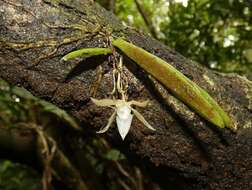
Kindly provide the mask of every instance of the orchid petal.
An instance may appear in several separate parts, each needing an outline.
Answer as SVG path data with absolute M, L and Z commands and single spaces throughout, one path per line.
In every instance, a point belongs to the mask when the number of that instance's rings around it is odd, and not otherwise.
M 132 108 L 131 108 L 134 114 L 137 118 L 137 119 L 143 123 L 146 127 L 154 131 L 157 130 L 153 128 L 145 119 L 138 111 Z
M 126 104 L 123 104 L 119 106 L 116 108 L 117 115 L 120 119 L 124 120 L 128 118 L 129 116 L 130 114 L 131 116 L 131 107 Z
M 92 102 L 98 106 L 103 106 L 104 107 L 111 106 L 116 104 L 116 100 L 108 99 L 103 99 L 99 100 L 94 98 L 91 98 Z
M 126 119 L 123 119 L 117 116 L 116 119 L 116 121 L 119 133 L 122 139 L 123 140 L 124 140 L 129 131 L 132 121 L 133 117 L 132 113 L 131 115 L 130 113 Z
M 139 101 L 131 100 L 133 101 L 129 101 L 128 104 L 131 105 L 135 105 L 139 107 L 144 107 L 148 106 L 149 103 L 150 105 L 150 101 L 148 100 L 140 102 Z
M 108 121 L 108 124 L 102 129 L 101 130 L 96 132 L 97 133 L 103 133 L 107 131 L 110 127 L 112 123 L 115 119 L 116 115 L 116 112 L 114 112 L 111 116 Z

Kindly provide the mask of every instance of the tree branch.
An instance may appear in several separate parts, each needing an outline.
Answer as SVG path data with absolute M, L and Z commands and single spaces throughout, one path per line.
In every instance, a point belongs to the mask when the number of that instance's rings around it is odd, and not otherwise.
M 97 91 L 96 98 L 101 99 L 108 96 L 113 86 L 111 78 L 112 74 L 112 67 L 106 56 L 92 57 L 82 61 L 77 60 L 67 63 L 60 62 L 63 55 L 75 49 L 87 47 L 103 47 L 107 42 L 107 37 L 111 35 L 116 38 L 123 36 L 129 41 L 164 59 L 210 93 L 233 119 L 238 129 L 236 134 L 226 129 L 219 129 L 209 124 L 174 97 L 158 83 L 152 79 L 126 57 L 124 69 L 129 81 L 129 89 L 128 94 L 130 100 L 142 100 L 151 99 L 153 105 L 145 109 L 139 110 L 150 124 L 156 128 L 156 132 L 145 130 L 141 123 L 134 120 L 129 134 L 123 144 L 117 132 L 112 128 L 104 135 L 111 142 L 127 154 L 134 155 L 142 164 L 144 168 L 150 169 L 154 179 L 165 188 L 171 183 L 178 189 L 223 189 L 231 187 L 235 189 L 251 189 L 252 151 L 252 127 L 252 83 L 246 79 L 234 74 L 226 75 L 212 71 L 189 60 L 153 39 L 123 26 L 113 15 L 91 1 L 42 0 L 44 1 L 34 0 L 14 1 L 0 0 L 0 77 L 14 84 L 25 87 L 35 95 L 51 102 L 71 113 L 85 125 L 85 131 L 92 131 L 100 129 L 111 114 L 110 109 L 97 107 L 90 100 L 90 89 L 94 84 L 96 73 L 95 67 L 102 65 L 104 72 L 103 79 Z
M 102 6 L 108 10 L 109 11 L 114 12 L 116 1 L 117 0 L 104 0 L 106 1 L 101 1 Z
M 141 5 L 142 4 L 138 1 L 140 0 L 134 0 L 135 3 L 138 10 L 144 21 L 146 26 L 149 30 L 152 36 L 156 39 L 158 39 L 157 34 L 155 28 L 152 23 L 152 22 L 149 18 L 145 11 Z

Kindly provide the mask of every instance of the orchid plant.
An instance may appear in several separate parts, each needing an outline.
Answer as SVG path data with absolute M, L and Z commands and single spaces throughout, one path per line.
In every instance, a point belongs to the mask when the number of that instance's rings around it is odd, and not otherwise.
M 79 57 L 88 57 L 98 55 L 102 55 L 113 54 L 113 60 L 116 60 L 115 51 L 115 47 L 119 49 L 148 73 L 156 79 L 162 84 L 177 98 L 183 102 L 207 121 L 221 128 L 227 127 L 234 131 L 236 128 L 233 121 L 229 116 L 211 96 L 202 88 L 188 78 L 169 63 L 149 52 L 121 38 L 114 39 L 112 38 L 109 43 L 109 47 L 101 48 L 85 48 L 71 52 L 62 58 L 65 61 Z M 124 75 L 122 71 L 122 56 L 120 56 L 120 61 L 113 64 L 113 79 L 114 87 L 111 94 L 114 98 L 110 99 L 105 99 L 99 100 L 92 98 L 90 99 L 98 106 L 104 106 L 111 107 L 115 110 L 109 119 L 108 124 L 101 130 L 97 133 L 103 133 L 107 131 L 116 118 L 117 127 L 123 140 L 128 133 L 132 122 L 133 114 L 147 127 L 152 130 L 155 130 L 144 118 L 141 114 L 131 106 L 134 105 L 141 107 L 145 107 L 148 105 L 148 101 L 139 102 L 135 101 L 127 101 L 127 83 L 123 83 L 122 80 L 127 81 L 127 76 Z M 117 91 L 120 98 L 113 96 Z
M 114 99 L 116 100 L 108 99 L 103 99 L 99 100 L 92 98 L 91 97 L 92 102 L 98 106 L 108 107 L 112 107 L 115 111 L 113 113 L 110 117 L 107 124 L 104 128 L 99 131 L 96 132 L 99 133 L 104 133 L 108 130 L 115 119 L 116 119 L 116 122 L 119 133 L 122 139 L 123 140 L 124 140 L 130 129 L 133 117 L 134 114 L 140 122 L 141 121 L 147 128 L 148 128 L 154 131 L 155 130 L 145 119 L 136 109 L 132 108 L 132 104 L 133 105 L 140 107 L 146 107 L 149 103 L 149 101 L 141 101 L 143 102 L 133 100 L 128 102 L 122 99 Z
M 92 102 L 98 106 L 109 107 L 113 108 L 115 110 L 111 116 L 110 117 L 107 124 L 104 128 L 97 132 L 98 133 L 103 133 L 107 131 L 110 127 L 114 120 L 116 119 L 116 122 L 119 133 L 122 139 L 123 140 L 124 140 L 130 129 L 133 117 L 134 114 L 140 122 L 141 121 L 148 129 L 155 130 L 145 119 L 137 110 L 132 107 L 132 105 L 134 105 L 140 107 L 144 107 L 148 106 L 149 102 L 149 100 L 145 101 L 137 101 L 133 100 L 131 101 L 127 101 L 127 91 L 128 85 L 127 78 L 123 73 L 122 68 L 123 64 L 122 60 L 122 56 L 120 56 L 119 62 L 115 64 L 113 71 L 113 82 L 114 86 L 112 91 L 111 94 L 114 95 L 116 91 L 120 94 L 121 98 L 122 99 L 103 99 L 99 100 L 94 98 L 91 98 Z M 122 82 L 122 78 L 124 78 L 125 83 Z

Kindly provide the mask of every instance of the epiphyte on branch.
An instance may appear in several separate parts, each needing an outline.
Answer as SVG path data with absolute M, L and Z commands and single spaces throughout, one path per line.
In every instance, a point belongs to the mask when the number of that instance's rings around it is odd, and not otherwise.
M 71 52 L 65 55 L 62 59 L 64 61 L 68 61 L 72 59 L 79 58 L 86 58 L 98 55 L 105 55 L 113 53 L 111 52 L 113 51 L 109 48 L 84 48 L 74 51 Z
M 165 86 L 169 90 L 173 93 L 175 97 L 179 99 L 186 104 L 193 110 L 211 123 L 221 128 L 228 127 L 232 129 L 235 128 L 232 120 L 227 114 L 209 94 L 195 83 L 189 79 L 182 73 L 165 61 L 160 58 L 133 44 L 126 41 L 121 38 L 112 41 L 113 46 L 118 48 L 141 67 Z M 62 59 L 66 61 L 79 57 L 89 57 L 97 55 L 114 53 L 111 48 L 85 48 L 71 52 L 63 57 Z
M 126 41 L 121 38 L 119 38 L 113 41 L 113 45 L 120 49 L 124 53 L 133 60 L 142 68 L 159 81 L 179 99 L 182 101 L 201 116 L 213 124 L 219 127 L 224 128 L 224 127 L 235 128 L 232 121 L 227 114 L 209 94 L 195 83 L 189 79 L 182 73 L 180 72 L 171 65 L 165 61 L 158 57 L 133 44 Z

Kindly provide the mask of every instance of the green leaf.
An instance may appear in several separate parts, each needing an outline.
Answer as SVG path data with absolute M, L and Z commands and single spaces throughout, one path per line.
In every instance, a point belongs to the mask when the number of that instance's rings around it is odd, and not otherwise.
M 109 48 L 85 48 L 81 49 L 78 50 L 74 51 L 73 51 L 65 55 L 62 59 L 62 60 L 67 61 L 72 60 L 70 59 L 81 58 L 86 58 L 98 55 L 105 55 L 113 53 L 111 52 L 113 51 Z
M 160 58 L 148 52 L 141 48 L 136 46 L 131 43 L 127 42 L 121 38 L 120 38 L 113 41 L 113 45 L 120 49 L 122 51 L 129 57 L 137 63 L 137 64 L 154 77 L 160 82 L 178 98 L 186 104 L 197 113 L 204 118 L 215 125 L 222 128 L 227 127 L 233 127 L 231 119 L 228 116 L 213 98 L 205 91 L 195 83 L 189 79 L 183 74 L 177 70 L 171 65 Z
M 0 189 L 9 190 L 38 190 L 42 189 L 41 177 L 36 171 L 29 167 L 18 163 L 14 163 L 8 160 L 0 160 Z
M 55 115 L 59 118 L 63 120 L 69 124 L 72 127 L 78 130 L 80 130 L 81 129 L 76 121 L 65 111 L 50 103 L 43 100 L 41 100 L 35 97 L 28 91 L 23 88 L 15 87 L 13 87 L 12 92 L 18 96 L 25 99 L 30 100 L 32 100 L 39 104 L 41 107 L 42 105 L 42 112 L 46 112 L 51 113 Z
M 43 106 L 43 110 L 41 111 L 52 113 L 54 114 L 59 118 L 65 121 L 66 122 L 72 127 L 78 130 L 81 130 L 80 126 L 78 124 L 74 119 L 74 118 L 70 116 L 67 112 L 63 110 L 48 102 L 41 100 L 40 99 L 39 104 Z
M 115 149 L 113 149 L 108 152 L 107 153 L 105 156 L 106 159 L 116 161 L 125 159 L 125 156 L 119 151 Z

